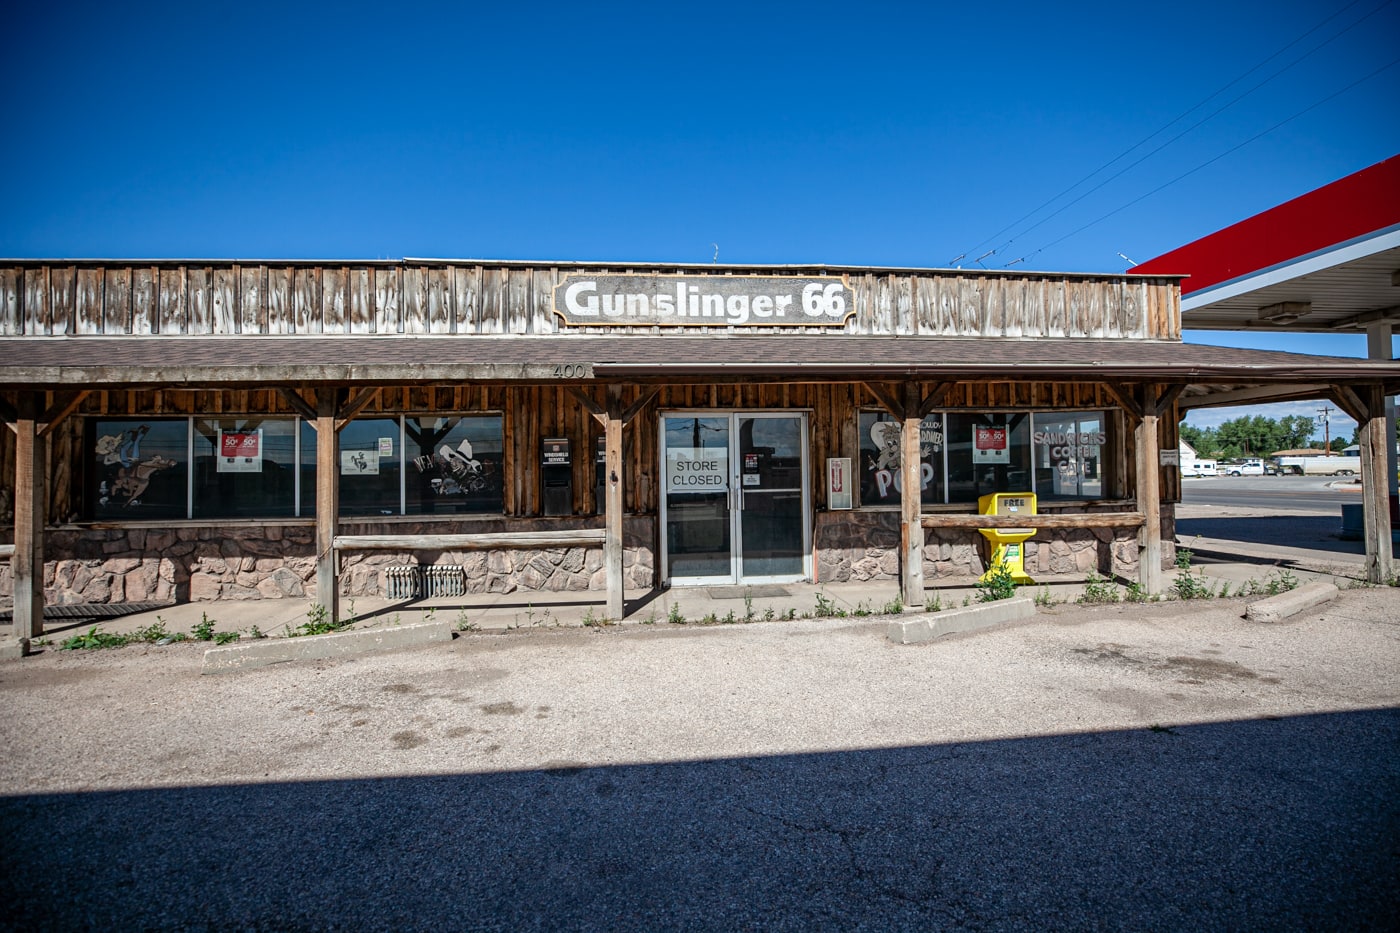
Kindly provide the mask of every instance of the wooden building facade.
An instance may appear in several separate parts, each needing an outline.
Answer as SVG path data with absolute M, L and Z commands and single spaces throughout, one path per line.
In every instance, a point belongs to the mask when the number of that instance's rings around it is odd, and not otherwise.
M 0 570 L 0 596 L 12 595 L 20 634 L 41 631 L 43 603 L 310 597 L 335 612 L 340 595 L 391 591 L 404 568 L 469 592 L 551 589 L 599 590 L 613 619 L 626 615 L 626 598 L 666 584 L 888 578 L 908 605 L 921 605 L 927 580 L 982 571 L 986 557 L 977 528 L 1013 524 L 1036 527 L 1026 565 L 1034 572 L 1098 572 L 1134 578 L 1159 593 L 1170 553 L 1180 474 L 1173 460 L 1179 399 L 1286 396 L 1321 385 L 1366 426 L 1380 418 L 1369 405 L 1400 383 L 1396 364 L 1183 345 L 1176 278 L 945 270 L 428 261 L 370 263 L 0 262 L 0 405 L 11 431 L 0 433 L 0 500 L 9 566 Z M 1039 515 L 977 516 L 982 495 L 1035 492 Z M 1371 573 L 1389 575 L 1389 550 L 1374 545 Z M 1367 512 L 1389 537 L 1388 510 Z

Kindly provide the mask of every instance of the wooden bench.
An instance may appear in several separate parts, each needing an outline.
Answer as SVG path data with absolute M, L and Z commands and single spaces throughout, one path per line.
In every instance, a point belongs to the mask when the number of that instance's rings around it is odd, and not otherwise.
M 1146 525 L 1146 515 L 1138 510 L 1113 512 L 1025 515 L 1027 514 L 986 515 L 961 513 L 953 514 L 930 513 L 921 516 L 921 525 L 925 528 L 1026 528 L 1043 529 L 1106 528 L 1137 528 Z

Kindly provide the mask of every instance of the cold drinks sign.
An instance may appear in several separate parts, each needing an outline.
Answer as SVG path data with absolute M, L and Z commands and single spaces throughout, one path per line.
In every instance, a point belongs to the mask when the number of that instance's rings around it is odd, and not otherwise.
M 568 326 L 746 326 L 825 327 L 841 326 L 854 312 L 854 295 L 845 277 L 618 275 L 567 274 L 553 290 L 553 309 Z

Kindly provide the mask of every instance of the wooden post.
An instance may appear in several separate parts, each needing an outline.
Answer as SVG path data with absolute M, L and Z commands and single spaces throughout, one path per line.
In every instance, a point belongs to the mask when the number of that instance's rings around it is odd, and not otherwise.
M 917 383 L 909 382 L 904 386 L 902 412 L 901 453 L 901 555 L 902 559 L 901 598 L 905 606 L 923 606 L 924 600 L 923 549 L 925 533 L 921 520 L 921 487 L 920 428 L 921 424 L 919 387 Z
M 39 435 L 38 413 L 42 408 L 42 399 L 33 395 L 23 398 L 15 424 L 16 436 L 15 529 L 15 546 L 11 564 L 13 583 L 13 634 L 20 639 L 33 639 L 43 635 L 43 590 L 44 560 L 43 535 L 46 482 L 44 442 Z
M 317 433 L 316 535 L 317 566 L 316 571 L 316 602 L 325 609 L 330 620 L 338 620 L 338 559 L 334 546 L 334 538 L 338 528 L 338 491 L 339 463 L 338 437 L 336 428 L 337 410 L 335 389 L 319 389 L 317 393 L 317 405 L 315 425 Z
M 1380 387 L 1358 387 L 1365 406 L 1366 421 L 1361 425 L 1361 458 L 1366 576 L 1369 583 L 1378 584 L 1388 583 L 1394 575 L 1393 549 L 1391 537 L 1390 494 L 1390 480 L 1393 476 L 1387 451 L 1386 401 Z
M 1145 397 L 1141 406 L 1142 416 L 1136 426 L 1136 488 L 1138 509 L 1145 517 L 1139 561 L 1139 583 L 1148 595 L 1160 595 L 1163 591 L 1160 493 L 1160 476 L 1158 387 L 1154 385 L 1144 386 Z
M 610 385 L 608 389 L 607 417 L 604 422 L 605 442 L 605 526 L 604 561 L 606 570 L 607 594 L 606 618 L 621 621 L 625 616 L 624 545 L 623 537 L 624 513 L 623 415 L 620 386 Z

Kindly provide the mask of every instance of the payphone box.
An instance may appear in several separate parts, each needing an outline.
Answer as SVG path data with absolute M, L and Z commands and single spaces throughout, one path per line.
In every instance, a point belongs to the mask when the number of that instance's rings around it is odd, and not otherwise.
M 573 511 L 572 466 L 569 438 L 564 437 L 542 438 L 541 445 L 541 471 L 543 499 L 543 514 L 547 516 L 570 516 Z

